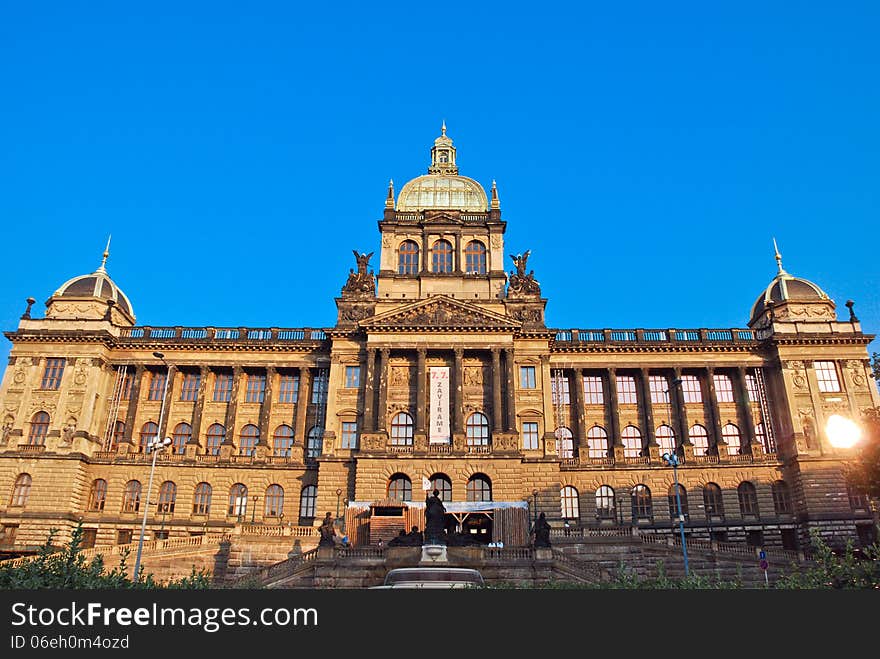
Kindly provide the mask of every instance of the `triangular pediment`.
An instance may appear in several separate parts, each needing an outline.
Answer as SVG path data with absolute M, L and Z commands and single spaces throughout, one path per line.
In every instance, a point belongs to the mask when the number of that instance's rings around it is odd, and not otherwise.
M 366 329 L 429 330 L 480 331 L 490 330 L 497 331 L 512 331 L 520 328 L 522 323 L 507 316 L 486 310 L 469 303 L 462 302 L 445 296 L 437 296 L 400 307 L 361 321 L 359 325 Z

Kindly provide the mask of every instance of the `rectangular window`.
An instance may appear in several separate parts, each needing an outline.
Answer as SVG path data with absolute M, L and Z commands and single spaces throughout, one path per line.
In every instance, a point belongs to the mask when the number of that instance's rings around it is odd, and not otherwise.
M 319 369 L 313 381 L 311 402 L 314 404 L 322 404 L 326 403 L 328 387 L 328 369 Z
M 746 374 L 746 382 L 748 394 L 748 398 L 750 402 L 758 402 L 760 399 L 757 378 L 752 374 Z
M 534 450 L 539 448 L 538 426 L 538 422 L 524 422 L 522 426 L 523 449 Z
M 229 402 L 231 398 L 231 394 L 233 385 L 233 374 L 229 373 L 216 373 L 214 386 L 213 399 L 216 402 Z
M 551 393 L 552 403 L 555 404 L 570 405 L 570 390 L 568 378 L 560 374 L 551 378 Z
M 120 392 L 120 400 L 126 401 L 130 400 L 131 396 L 133 383 L 134 379 L 132 372 L 126 371 L 125 376 L 124 374 Z
M 840 392 L 841 390 L 837 372 L 834 361 L 814 361 L 814 367 L 820 392 Z
M 617 376 L 618 400 L 619 404 L 637 404 L 637 394 L 635 378 L 631 376 Z
M 583 380 L 584 384 L 585 404 L 604 404 L 603 381 L 602 376 L 584 376 Z
M 165 390 L 166 373 L 154 372 L 151 375 L 150 385 L 148 393 L 148 400 L 155 401 L 161 401 Z
M 715 387 L 717 402 L 726 402 L 730 403 L 734 402 L 733 385 L 730 377 L 722 374 L 713 374 L 713 380 Z
M 360 366 L 345 366 L 345 388 L 358 388 L 359 384 Z
M 683 375 L 681 378 L 681 382 L 683 397 L 685 403 L 702 403 L 702 394 L 699 379 L 693 375 Z
M 658 375 L 649 375 L 649 386 L 651 397 L 651 402 L 654 404 L 665 404 L 669 403 L 669 384 L 666 377 Z
M 41 389 L 59 389 L 65 365 L 65 358 L 47 358 L 46 364 L 41 384 Z
M 357 422 L 342 422 L 341 437 L 341 448 L 346 449 L 357 449 L 358 445 L 358 441 Z
M 201 381 L 201 373 L 186 373 L 184 376 L 181 390 L 180 401 L 196 401 L 197 399 Z
M 279 390 L 279 402 L 284 403 L 296 403 L 298 399 L 299 377 L 298 375 L 281 375 Z
M 520 366 L 520 388 L 525 389 L 536 389 L 536 370 L 534 366 Z
M 247 375 L 247 384 L 245 402 L 257 402 L 262 403 L 264 400 L 266 385 L 266 374 L 251 374 L 253 373 Z

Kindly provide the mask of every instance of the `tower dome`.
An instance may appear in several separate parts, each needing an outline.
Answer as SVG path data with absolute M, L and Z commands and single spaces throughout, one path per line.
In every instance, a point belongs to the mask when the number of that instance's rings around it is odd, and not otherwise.
M 486 192 L 478 182 L 470 178 L 459 175 L 456 163 L 456 150 L 451 139 L 446 134 L 445 121 L 441 130 L 441 135 L 434 142 L 431 152 L 431 164 L 427 175 L 423 175 L 409 181 L 403 186 L 397 200 L 397 211 L 419 211 L 429 209 L 446 209 L 463 211 L 486 212 L 489 208 Z
M 108 308 L 112 320 L 118 324 L 134 324 L 135 316 L 131 303 L 125 294 L 110 277 L 106 269 L 110 243 L 109 239 L 100 265 L 94 272 L 75 277 L 63 283 L 46 303 L 47 307 L 46 317 L 58 319 L 105 319 L 108 315 Z
M 835 320 L 835 304 L 825 292 L 816 284 L 808 280 L 791 275 L 782 268 L 782 258 L 774 241 L 775 255 L 778 271 L 776 276 L 759 296 L 753 305 L 748 326 L 754 326 L 772 313 L 774 318 L 804 321 L 815 320 Z

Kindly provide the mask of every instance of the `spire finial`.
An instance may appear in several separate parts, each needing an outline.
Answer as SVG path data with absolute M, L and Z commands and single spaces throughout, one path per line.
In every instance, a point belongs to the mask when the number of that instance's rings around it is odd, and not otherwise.
M 441 132 L 442 136 L 446 136 L 446 132 L 447 128 L 446 129 L 445 119 L 443 119 L 442 122 Z
M 491 189 L 491 194 L 490 209 L 500 209 L 500 202 L 498 196 L 496 182 L 493 178 Z
M 782 257 L 778 249 L 777 242 L 774 236 L 773 241 L 775 254 L 775 258 L 777 263 L 778 270 L 778 274 L 786 274 L 783 268 L 782 263 Z
M 394 208 L 394 196 L 393 179 L 389 179 L 388 193 L 385 204 L 385 208 Z
M 103 256 L 102 261 L 96 272 L 101 272 L 106 273 L 106 268 L 105 268 L 107 260 L 109 256 L 109 252 L 112 235 L 108 235 L 108 241 L 102 256 Z

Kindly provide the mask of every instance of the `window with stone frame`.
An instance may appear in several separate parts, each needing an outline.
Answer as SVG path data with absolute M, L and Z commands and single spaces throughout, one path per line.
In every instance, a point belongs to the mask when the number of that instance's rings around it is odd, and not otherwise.
M 563 426 L 556 429 L 555 435 L 559 444 L 559 457 L 565 459 L 570 459 L 575 457 L 574 452 L 573 432 L 568 428 Z
M 174 512 L 176 497 L 176 484 L 172 481 L 164 481 L 160 487 L 158 500 L 157 513 L 163 513 L 170 514 Z
M 273 436 L 273 451 L 275 456 L 284 457 L 290 457 L 294 440 L 294 431 L 292 427 L 286 424 L 280 424 L 275 430 Z
M 431 480 L 432 490 L 435 489 L 440 493 L 438 495 L 441 501 L 452 501 L 452 483 L 450 478 L 445 474 L 440 473 L 432 475 Z
M 492 501 L 492 494 L 491 481 L 485 474 L 474 474 L 468 481 L 466 487 L 466 501 Z
M 137 480 L 131 480 L 127 482 L 123 492 L 122 511 L 124 513 L 135 513 L 139 511 L 141 492 L 142 488 L 141 483 Z
M 206 436 L 206 454 L 211 455 L 219 455 L 220 451 L 220 447 L 226 438 L 226 429 L 222 424 L 216 423 L 209 426 Z
M 737 455 L 741 453 L 741 437 L 739 428 L 735 424 L 729 423 L 722 427 L 722 438 L 728 446 L 728 453 L 731 455 Z
M 600 376 L 583 376 L 585 404 L 593 404 L 600 405 L 604 404 L 604 391 L 603 378 Z
M 399 412 L 391 419 L 391 444 L 395 446 L 411 446 L 413 442 L 414 428 L 414 422 L 412 416 L 406 412 Z
M 624 458 L 633 458 L 640 457 L 643 448 L 642 443 L 642 435 L 638 428 L 632 425 L 628 425 L 621 433 L 621 437 L 624 449 Z
M 562 518 L 567 522 L 571 521 L 578 522 L 580 517 L 579 504 L 579 494 L 577 489 L 572 486 L 564 486 L 560 492 Z
M 23 507 L 27 504 L 32 484 L 32 477 L 27 473 L 20 473 L 16 479 L 13 486 L 12 494 L 9 505 L 16 507 Z
M 840 383 L 835 362 L 831 361 L 815 361 L 813 364 L 816 375 L 819 391 L 825 393 L 833 393 L 841 391 Z
M 449 273 L 453 272 L 453 249 L 451 243 L 442 239 L 436 241 L 431 248 L 432 262 L 432 273 Z
M 388 499 L 399 501 L 412 501 L 412 482 L 410 478 L 404 474 L 393 474 L 389 480 L 387 490 Z
M 148 400 L 155 401 L 162 401 L 165 390 L 167 375 L 165 372 L 152 371 L 150 375 L 150 383 L 148 391 Z
M 669 404 L 669 383 L 666 377 L 662 375 L 649 375 L 648 378 L 652 404 Z
M 465 261 L 465 271 L 469 274 L 486 274 L 487 270 L 487 251 L 485 246 L 482 242 L 474 240 L 468 243 L 464 251 Z
M 588 452 L 590 458 L 608 458 L 608 436 L 606 430 L 601 426 L 595 425 L 588 430 L 587 435 Z
M 777 480 L 772 483 L 771 488 L 774 505 L 775 514 L 788 514 L 792 513 L 792 506 L 789 486 L 782 480 Z
M 662 423 L 656 430 L 655 436 L 659 447 L 659 451 L 662 456 L 665 453 L 675 453 L 675 444 L 676 444 L 674 431 L 672 427 Z
M 194 491 L 193 504 L 193 515 L 209 515 L 210 511 L 212 495 L 212 486 L 206 482 L 201 482 L 196 487 Z
M 313 426 L 308 433 L 306 448 L 306 459 L 313 460 L 320 456 L 323 450 L 323 435 L 324 431 L 321 426 Z
M 295 374 L 281 374 L 279 385 L 279 394 L 278 403 L 296 403 L 298 399 L 299 380 L 299 376 Z
M 527 421 L 522 423 L 522 430 L 523 450 L 537 450 L 539 447 L 539 426 L 537 422 L 533 421 Z
M 709 482 L 703 488 L 703 496 L 704 508 L 707 519 L 710 517 L 719 517 L 723 519 L 725 514 L 722 491 L 719 485 Z
M 560 370 L 555 370 L 551 378 L 551 400 L 553 405 L 570 405 L 570 386 L 568 377 Z
M 107 481 L 103 479 L 97 479 L 93 481 L 90 489 L 87 507 L 87 511 L 99 512 L 103 511 L 106 503 L 107 487 Z
M 241 519 L 245 517 L 247 513 L 248 497 L 248 487 L 241 483 L 236 483 L 230 488 L 229 495 L 229 499 L 227 509 L 227 516 L 234 517 Z
M 144 423 L 139 434 L 139 447 L 141 452 L 149 454 L 151 452 L 150 445 L 153 442 L 157 439 L 159 432 L 159 427 L 155 422 L 149 421 Z
M 172 443 L 171 447 L 174 454 L 184 454 L 186 445 L 192 439 L 192 427 L 189 423 L 181 422 L 175 426 L 172 435 Z
M 246 456 L 251 456 L 255 455 L 255 450 L 260 438 L 260 431 L 258 427 L 252 424 L 248 424 L 242 427 L 239 438 L 239 455 Z
M 599 520 L 616 520 L 616 503 L 614 489 L 607 485 L 602 485 L 596 491 L 595 497 L 596 503 L 596 515 Z
M 488 418 L 483 414 L 479 412 L 474 412 L 468 418 L 466 422 L 466 432 L 467 444 L 470 446 L 485 446 L 489 445 L 490 433 Z
M 312 390 L 311 403 L 318 405 L 322 405 L 326 404 L 328 392 L 329 369 L 323 368 L 317 370 L 312 382 Z
M 264 516 L 270 518 L 277 518 L 281 517 L 283 513 L 284 491 L 282 486 L 277 484 L 272 484 L 266 489 L 264 500 L 265 504 L 264 511 Z
M 758 502 L 756 488 L 750 481 L 743 481 L 737 488 L 740 510 L 743 517 L 758 517 Z
M 345 388 L 358 388 L 360 384 L 360 366 L 356 365 L 345 365 Z
M 618 404 L 638 404 L 638 399 L 635 378 L 631 376 L 619 375 L 616 378 L 618 394 Z
M 679 515 L 678 510 L 678 504 L 680 500 L 682 516 L 683 514 L 686 522 L 689 516 L 689 511 L 687 490 L 680 483 L 677 487 L 678 489 L 678 499 L 676 496 L 676 486 L 674 483 L 669 487 L 668 494 L 668 505 L 671 519 L 678 520 Z
M 115 422 L 111 442 L 110 451 L 115 451 L 124 440 L 126 426 L 124 421 L 118 420 Z
M 729 375 L 715 373 L 717 374 L 713 374 L 713 379 L 716 395 L 717 402 L 722 403 L 731 403 L 735 402 L 734 397 L 733 383 Z
M 300 521 L 303 525 L 315 517 L 316 511 L 317 489 L 316 485 L 307 485 L 301 489 L 300 506 Z
M 220 372 L 216 372 L 214 378 L 213 402 L 229 402 L 231 399 L 231 395 L 233 387 L 234 377 L 233 373 Z
M 520 389 L 536 389 L 536 366 L 520 366 Z
M 419 248 L 417 244 L 409 239 L 400 244 L 398 251 L 398 274 L 405 275 L 413 275 L 419 273 Z
M 681 375 L 681 382 L 683 401 L 686 403 L 702 403 L 702 391 L 699 378 L 695 375 Z
M 58 390 L 60 386 L 66 362 L 65 358 L 47 358 L 41 383 L 41 389 L 48 390 Z
M 48 413 L 41 411 L 32 416 L 28 437 L 28 445 L 44 445 L 49 428 L 50 422 L 50 417 Z
M 262 373 L 248 373 L 246 389 L 245 402 L 258 403 L 264 403 L 266 386 L 266 374 Z
M 358 449 L 358 433 L 357 422 L 352 420 L 348 421 L 342 421 L 341 426 L 341 431 L 340 444 L 343 449 Z
M 705 456 L 708 454 L 709 444 L 707 428 L 700 424 L 695 424 L 688 430 L 689 438 L 693 446 L 695 456 Z
M 634 520 L 643 519 L 650 519 L 653 517 L 652 496 L 649 488 L 643 484 L 638 484 L 631 490 L 631 501 L 632 517 Z
M 183 401 L 196 401 L 198 397 L 198 394 L 201 382 L 201 374 L 198 372 L 187 372 L 183 374 L 183 379 L 181 387 L 180 400 Z

